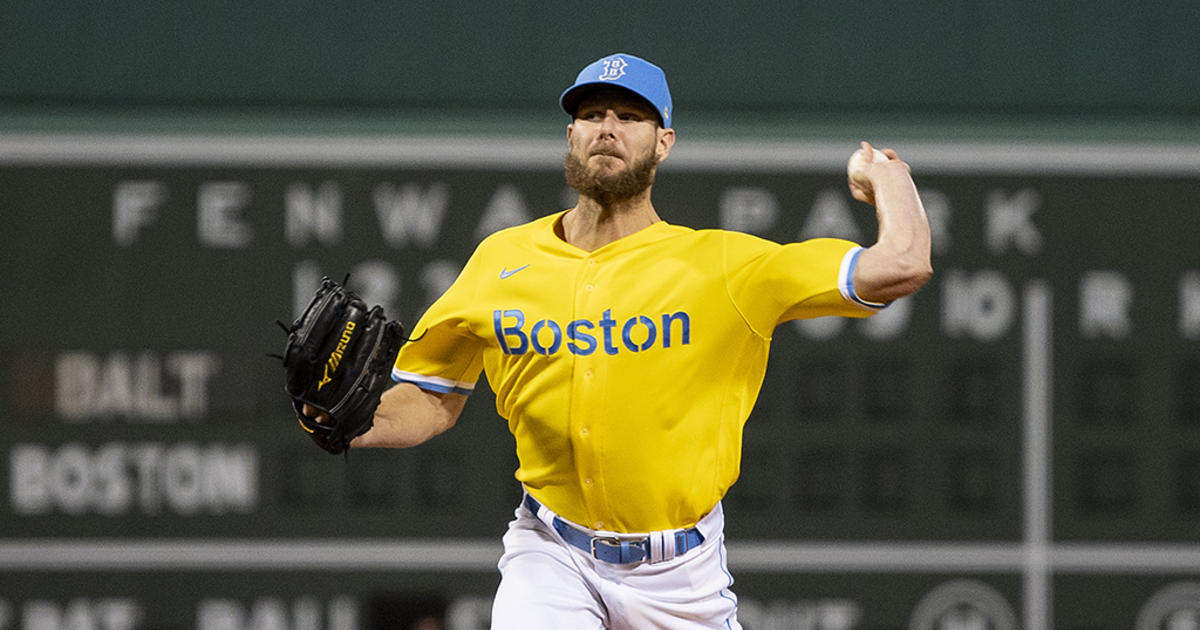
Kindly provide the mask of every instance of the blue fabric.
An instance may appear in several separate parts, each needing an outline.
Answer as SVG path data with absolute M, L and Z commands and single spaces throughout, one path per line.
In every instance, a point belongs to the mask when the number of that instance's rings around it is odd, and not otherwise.
M 615 86 L 630 91 L 644 99 L 656 110 L 663 128 L 672 128 L 672 100 L 664 72 L 661 68 L 641 58 L 625 53 L 617 53 L 602 58 L 590 64 L 579 73 L 574 84 L 563 92 L 560 98 L 560 104 L 565 111 L 573 116 L 584 93 L 589 89 L 599 86 Z
M 567 543 L 588 553 L 599 560 L 615 564 L 630 564 L 650 559 L 650 543 L 648 538 L 639 540 L 635 538 L 631 540 L 600 537 L 594 537 L 587 533 L 572 526 L 560 517 L 554 516 L 552 523 L 554 528 Z M 695 527 L 675 532 L 676 557 L 699 546 L 705 538 Z M 527 508 L 536 516 L 542 505 L 530 495 L 526 493 L 524 501 Z

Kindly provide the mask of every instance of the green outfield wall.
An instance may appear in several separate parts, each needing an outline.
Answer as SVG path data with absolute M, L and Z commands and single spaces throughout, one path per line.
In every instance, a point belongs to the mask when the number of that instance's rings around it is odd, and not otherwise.
M 477 241 L 496 229 L 567 207 L 558 140 L 521 142 L 107 137 L 47 137 L 0 141 L 0 200 L 6 232 L 0 398 L 6 435 L 0 457 L 0 628 L 410 628 L 427 616 L 458 630 L 486 628 L 500 536 L 519 499 L 512 440 L 486 386 L 478 388 L 456 428 L 416 450 L 325 455 L 296 428 L 275 358 L 285 340 L 273 320 L 292 318 L 324 274 L 344 277 L 369 300 L 410 323 L 454 276 Z M 1193 153 L 1124 148 L 1087 161 L 1079 149 L 920 144 L 907 147 L 934 230 L 934 279 L 917 294 L 866 321 L 822 319 L 779 327 L 761 399 L 747 425 L 742 478 L 726 500 L 730 559 L 746 627 L 821 629 L 1071 628 L 1104 630 L 1186 628 L 1200 613 L 1200 222 L 1196 204 L 1200 167 Z M 655 205 L 669 222 L 744 231 L 783 241 L 830 234 L 870 242 L 875 216 L 845 191 L 841 145 L 719 142 L 682 145 L 659 175 Z
M 817 131 L 843 125 L 902 125 L 916 133 L 999 133 L 1029 124 L 1033 133 L 1170 137 L 1184 129 L 1195 135 L 1200 115 L 1199 10 L 1190 0 L 970 3 L 865 1 L 849 6 L 838 3 L 614 2 L 600 7 L 558 2 L 510 2 L 484 6 L 459 0 L 443 2 L 88 2 L 70 0 L 55 3 L 7 2 L 0 14 L 0 125 L 123 126 L 133 117 L 143 127 L 169 127 L 188 117 L 212 126 L 430 126 L 443 131 L 476 121 L 503 122 L 522 132 L 559 131 L 558 120 L 550 118 L 558 95 L 585 63 L 617 50 L 642 55 L 666 67 L 674 90 L 678 125 L 698 131 Z

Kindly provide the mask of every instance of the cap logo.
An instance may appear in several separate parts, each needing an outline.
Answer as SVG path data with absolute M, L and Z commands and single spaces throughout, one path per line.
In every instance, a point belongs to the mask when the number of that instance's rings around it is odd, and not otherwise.
M 604 60 L 604 70 L 598 78 L 598 80 L 614 80 L 618 79 L 625 74 L 625 69 L 628 64 L 622 57 L 616 57 L 615 58 Z

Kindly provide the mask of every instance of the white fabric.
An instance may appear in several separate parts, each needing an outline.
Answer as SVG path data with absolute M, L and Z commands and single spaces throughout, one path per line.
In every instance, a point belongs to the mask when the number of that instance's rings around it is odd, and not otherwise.
M 734 581 L 727 568 L 723 532 L 723 514 L 719 504 L 697 526 L 705 537 L 704 544 L 682 555 L 655 563 L 613 564 L 600 561 L 563 541 L 549 524 L 553 514 L 533 514 L 522 504 L 503 539 L 505 551 L 499 563 L 502 579 L 493 604 L 491 630 L 643 630 L 649 628 L 664 630 L 691 630 L 719 628 L 742 630 L 736 618 L 737 598 L 729 589 Z M 658 546 L 665 557 L 668 545 L 673 552 L 674 536 Z
M 650 563 L 657 563 L 672 560 L 676 555 L 676 535 L 680 530 L 652 532 L 649 538 L 650 558 Z

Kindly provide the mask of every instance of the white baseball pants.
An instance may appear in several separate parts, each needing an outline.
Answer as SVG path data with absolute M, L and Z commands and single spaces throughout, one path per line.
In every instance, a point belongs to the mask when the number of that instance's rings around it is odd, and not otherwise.
M 734 581 L 727 568 L 723 532 L 723 513 L 720 503 L 697 526 L 706 538 L 700 546 L 670 560 L 657 563 L 614 564 L 598 560 L 586 552 L 564 542 L 560 535 L 532 514 L 522 503 L 503 538 L 504 552 L 499 562 L 502 579 L 493 604 L 491 630 L 688 630 L 709 629 L 742 630 L 736 618 L 737 598 L 729 589 Z

